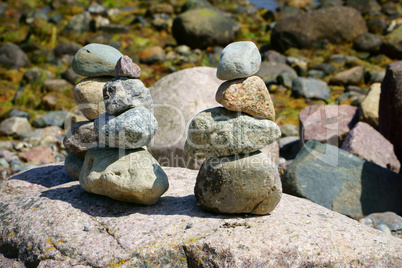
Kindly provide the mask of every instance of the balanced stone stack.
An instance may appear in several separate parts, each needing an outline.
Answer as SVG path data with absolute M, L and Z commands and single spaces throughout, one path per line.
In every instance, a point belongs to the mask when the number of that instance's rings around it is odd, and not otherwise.
M 96 44 L 91 44 L 78 51 L 73 60 L 73 70 L 79 74 L 93 76 L 75 86 L 74 96 L 77 104 L 82 113 L 89 119 L 96 119 L 87 123 L 78 122 L 72 126 L 70 136 L 65 138 L 65 144 L 85 145 L 80 155 L 85 157 L 79 176 L 80 185 L 85 190 L 89 192 L 107 196 L 122 201 L 148 205 L 156 203 L 169 186 L 167 177 L 159 164 L 145 148 L 149 143 L 156 132 L 158 125 L 157 121 L 150 110 L 153 104 L 150 92 L 139 79 L 141 70 L 128 56 L 124 56 L 119 52 L 108 46 Z M 85 137 L 75 135 L 83 127 L 79 124 L 89 125 L 86 137 L 93 136 L 96 141 L 91 144 Z M 96 103 L 99 99 L 99 93 L 101 97 L 101 103 Z M 101 74 L 103 77 L 94 77 Z M 117 77 L 110 79 L 112 75 Z
M 205 210 L 217 213 L 247 213 L 263 215 L 273 211 L 281 199 L 282 191 L 281 183 L 276 165 L 263 153 L 259 150 L 276 141 L 282 136 L 278 125 L 274 122 L 275 112 L 268 90 L 263 80 L 254 75 L 259 69 L 261 62 L 261 57 L 258 49 L 253 42 L 236 42 L 228 45 L 222 52 L 217 71 L 217 77 L 222 80 L 229 80 L 220 85 L 216 94 L 216 100 L 224 107 L 217 107 L 205 110 L 196 115 L 190 123 L 185 148 L 186 153 L 190 156 L 196 158 L 207 158 L 203 163 L 198 174 L 194 191 L 198 202 Z

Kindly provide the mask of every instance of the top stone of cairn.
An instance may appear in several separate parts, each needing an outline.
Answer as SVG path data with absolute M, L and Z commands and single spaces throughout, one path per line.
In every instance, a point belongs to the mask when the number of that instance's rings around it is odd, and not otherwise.
M 217 78 L 224 80 L 231 80 L 241 78 L 246 78 L 253 75 L 257 73 L 260 67 L 261 61 L 261 57 L 260 53 L 258 49 L 254 43 L 249 41 L 243 41 L 241 42 L 235 42 L 230 44 L 224 48 L 221 54 L 220 59 L 217 70 Z

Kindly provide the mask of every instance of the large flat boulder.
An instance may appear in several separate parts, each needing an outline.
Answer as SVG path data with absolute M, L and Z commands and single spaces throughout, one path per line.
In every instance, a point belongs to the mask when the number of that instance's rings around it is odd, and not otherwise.
M 31 267 L 105 267 L 109 266 L 136 267 L 176 266 L 181 267 L 229 267 L 330 266 L 352 266 L 356 267 L 377 266 L 397 267 L 402 265 L 401 252 L 402 240 L 385 234 L 307 200 L 284 194 L 277 208 L 269 215 L 254 217 L 242 214 L 228 216 L 207 213 L 197 206 L 193 190 L 197 171 L 179 168 L 165 168 L 171 187 L 154 206 L 143 206 L 115 201 L 109 198 L 85 192 L 76 181 L 70 181 L 61 164 L 36 168 L 14 176 L 1 184 L 0 191 L 0 247 L 5 257 L 18 259 Z M 8 261 L 0 255 L 0 260 Z

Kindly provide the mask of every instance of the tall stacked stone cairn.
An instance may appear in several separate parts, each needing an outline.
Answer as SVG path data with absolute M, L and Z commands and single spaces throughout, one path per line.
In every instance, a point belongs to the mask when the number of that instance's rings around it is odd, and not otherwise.
M 120 201 L 149 205 L 156 203 L 169 186 L 167 177 L 159 164 L 146 149 L 157 130 L 158 122 L 149 109 L 153 108 L 153 103 L 150 92 L 139 79 L 141 70 L 128 56 L 124 56 L 117 50 L 109 46 L 98 44 L 89 44 L 78 51 L 73 60 L 73 70 L 78 74 L 88 77 L 77 84 L 73 90 L 74 98 L 79 109 L 89 121 L 74 123 L 64 139 L 64 144 L 71 152 L 66 159 L 65 166 L 68 173 L 74 179 L 79 179 L 81 187 L 88 192 L 107 196 Z
M 216 94 L 216 100 L 224 107 L 217 107 L 205 110 L 197 114 L 190 123 L 185 148 L 186 153 L 190 156 L 196 158 L 206 158 L 201 167 L 197 177 L 194 190 L 197 201 L 203 209 L 216 213 L 248 213 L 262 215 L 272 212 L 281 199 L 282 187 L 277 168 L 267 155 L 259 150 L 276 141 L 282 136 L 278 125 L 274 122 L 275 112 L 268 90 L 262 79 L 254 75 L 260 69 L 261 59 L 259 51 L 255 44 L 247 41 L 231 43 L 222 52 L 217 70 L 217 77 L 222 80 L 229 80 L 220 85 Z

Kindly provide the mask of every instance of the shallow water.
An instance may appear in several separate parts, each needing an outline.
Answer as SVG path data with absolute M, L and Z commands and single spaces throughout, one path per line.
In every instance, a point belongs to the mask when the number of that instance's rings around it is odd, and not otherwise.
M 263 8 L 274 11 L 275 10 L 280 7 L 276 0 L 250 0 L 248 1 L 256 7 L 259 8 Z M 313 1 L 317 6 L 319 5 L 319 1 L 317 0 L 313 0 Z

